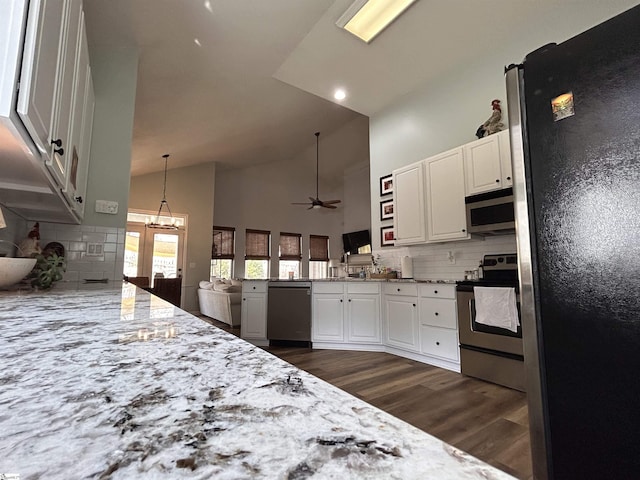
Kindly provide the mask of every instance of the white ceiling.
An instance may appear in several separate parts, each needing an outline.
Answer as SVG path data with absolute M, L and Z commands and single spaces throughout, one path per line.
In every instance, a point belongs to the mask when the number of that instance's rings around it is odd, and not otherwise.
M 508 43 L 514 36 L 548 33 L 549 41 L 558 41 L 550 17 L 570 22 L 576 13 L 588 9 L 595 23 L 636 3 L 628 0 L 419 0 L 369 45 L 335 26 L 336 21 L 354 0 L 84 0 L 90 49 L 106 46 L 137 46 L 140 54 L 133 140 L 132 175 L 163 170 L 163 153 L 170 153 L 170 168 L 214 161 L 223 169 L 293 158 L 315 143 L 314 131 L 327 135 L 363 114 L 370 116 L 406 93 Z M 330 97 L 336 87 L 344 87 L 349 95 L 340 105 Z

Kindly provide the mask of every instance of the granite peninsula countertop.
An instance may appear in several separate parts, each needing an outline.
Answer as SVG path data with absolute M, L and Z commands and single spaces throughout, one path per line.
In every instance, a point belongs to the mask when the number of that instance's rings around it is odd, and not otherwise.
M 510 476 L 238 338 L 179 309 L 128 283 L 120 287 L 97 290 L 55 290 L 47 292 L 0 292 L 0 473 L 18 473 L 20 480 L 88 478 L 103 479 L 307 479 L 510 479 Z
M 308 282 L 317 283 L 328 282 L 360 282 L 407 283 L 417 283 L 440 284 L 455 284 L 463 280 L 447 279 L 424 279 L 402 278 L 373 278 L 339 277 L 334 277 L 330 278 L 313 279 L 307 278 L 285 279 L 278 278 L 264 279 L 243 279 L 243 281 L 285 282 L 283 283 Z

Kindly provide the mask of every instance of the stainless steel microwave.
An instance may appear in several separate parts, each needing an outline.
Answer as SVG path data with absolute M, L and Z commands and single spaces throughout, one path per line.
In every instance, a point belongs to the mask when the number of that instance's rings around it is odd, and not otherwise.
M 495 191 L 483 193 L 471 196 L 465 197 L 467 225 L 467 231 L 472 234 L 491 235 L 515 233 L 515 218 L 513 200 L 513 192 L 512 188 L 508 188 Z

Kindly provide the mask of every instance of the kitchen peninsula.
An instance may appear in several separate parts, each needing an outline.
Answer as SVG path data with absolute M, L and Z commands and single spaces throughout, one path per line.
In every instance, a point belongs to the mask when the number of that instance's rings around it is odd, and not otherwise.
M 48 292 L 0 292 L 0 355 L 4 364 L 0 376 L 0 473 L 17 473 L 22 478 L 294 478 L 370 478 L 507 479 L 512 477 L 296 368 L 266 352 L 175 307 L 128 283 L 121 287 L 98 290 L 55 289 Z

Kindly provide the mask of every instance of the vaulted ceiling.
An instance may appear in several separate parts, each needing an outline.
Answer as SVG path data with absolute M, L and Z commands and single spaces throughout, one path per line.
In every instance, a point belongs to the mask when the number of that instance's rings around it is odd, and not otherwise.
M 588 9 L 596 24 L 612 10 L 623 11 L 637 2 L 630 0 L 535 0 L 419 0 L 368 46 L 334 24 L 353 0 L 84 0 L 90 49 L 109 47 L 136 47 L 140 53 L 133 137 L 132 176 L 163 169 L 162 154 L 170 151 L 172 168 L 215 160 L 220 168 L 238 168 L 258 163 L 290 159 L 313 145 L 316 130 L 328 135 L 361 115 L 372 115 L 406 93 L 449 72 L 520 35 L 547 33 L 551 41 L 561 41 L 553 34 L 556 22 L 572 22 L 578 8 L 584 24 L 584 9 Z M 332 99 L 334 88 L 343 87 L 349 96 L 341 102 Z

